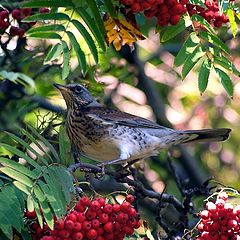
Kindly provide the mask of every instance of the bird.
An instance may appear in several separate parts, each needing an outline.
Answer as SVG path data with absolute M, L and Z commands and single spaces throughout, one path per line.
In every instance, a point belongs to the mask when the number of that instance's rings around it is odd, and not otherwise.
M 101 105 L 89 92 L 85 87 L 80 84 L 67 84 L 67 85 L 53 84 L 61 93 L 67 105 L 66 126 L 67 132 L 73 151 L 81 156 L 85 156 L 98 162 L 102 165 L 117 164 L 123 164 L 133 162 L 157 155 L 164 149 L 168 149 L 172 146 L 192 142 L 202 142 L 223 141 L 228 139 L 231 129 L 227 128 L 208 129 L 196 130 L 176 130 L 162 126 L 154 122 L 147 119 L 124 112 L 119 110 L 111 109 Z

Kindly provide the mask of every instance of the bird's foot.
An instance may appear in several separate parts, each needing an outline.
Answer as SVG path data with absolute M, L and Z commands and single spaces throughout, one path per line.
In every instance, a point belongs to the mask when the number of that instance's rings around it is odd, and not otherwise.
M 101 175 L 99 176 L 103 177 L 105 174 L 105 164 L 103 163 L 99 163 L 101 164 L 96 165 L 101 168 L 101 174 L 100 172 Z
M 79 154 L 75 152 L 73 152 L 73 156 L 75 163 L 80 163 L 81 162 L 80 158 L 80 154 Z
M 141 160 L 142 159 L 137 159 L 130 161 L 126 164 L 127 165 L 122 168 L 124 170 L 126 170 L 130 167 L 137 162 Z

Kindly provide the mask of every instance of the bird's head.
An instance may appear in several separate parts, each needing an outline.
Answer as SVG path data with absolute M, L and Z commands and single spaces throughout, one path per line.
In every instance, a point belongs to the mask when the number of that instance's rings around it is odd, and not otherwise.
M 54 84 L 54 85 L 61 93 L 66 103 L 68 109 L 75 108 L 79 108 L 91 105 L 99 105 L 96 100 L 92 97 L 87 89 L 80 84 L 70 84 L 66 85 Z

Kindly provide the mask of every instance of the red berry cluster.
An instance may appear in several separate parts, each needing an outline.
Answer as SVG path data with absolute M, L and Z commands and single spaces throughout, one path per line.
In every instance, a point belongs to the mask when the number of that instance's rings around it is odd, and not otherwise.
M 52 232 L 46 225 L 42 229 L 34 223 L 30 226 L 33 231 L 34 229 L 33 240 L 65 240 L 69 239 L 74 240 L 123 240 L 125 236 L 133 235 L 135 229 L 140 228 L 140 219 L 139 215 L 131 204 L 134 200 L 133 195 L 127 195 L 124 202 L 121 204 L 112 204 L 106 203 L 104 198 L 98 198 L 91 200 L 87 197 L 82 197 L 71 212 L 69 212 L 62 220 L 55 220 L 54 229 Z
M 23 37 L 24 35 L 26 30 L 28 30 L 31 26 L 35 24 L 35 22 L 29 23 L 23 23 L 22 20 L 26 17 L 31 15 L 32 13 L 32 9 L 30 8 L 24 8 L 20 9 L 16 8 L 11 11 L 9 11 L 6 9 L 0 10 L 0 36 L 5 33 L 8 32 L 11 37 L 16 36 Z M 38 12 L 43 13 L 49 12 L 49 9 L 45 8 L 40 8 Z
M 210 201 L 206 202 L 206 210 L 200 211 L 201 222 L 197 226 L 197 228 L 200 233 L 199 237 L 195 240 L 235 240 L 240 239 L 240 204 L 233 208 L 233 205 L 227 202 L 228 198 L 228 194 L 225 192 L 220 192 L 217 197 L 215 203 Z
M 144 12 L 144 15 L 148 18 L 156 17 L 158 25 L 163 26 L 167 26 L 168 24 L 175 25 L 179 22 L 181 17 L 184 13 L 188 12 L 191 17 L 194 14 L 199 14 L 209 22 L 216 27 L 221 27 L 223 23 L 229 22 L 227 16 L 219 13 L 218 0 L 205 0 L 205 8 L 195 5 L 189 3 L 189 0 L 120 0 L 120 2 L 126 6 L 131 12 L 135 13 Z
M 206 20 L 213 26 L 217 27 L 221 27 L 223 23 L 227 23 L 229 21 L 228 17 L 224 14 L 220 14 L 219 10 L 218 1 L 216 0 L 206 0 L 205 3 L 206 8 L 204 8 L 200 6 L 189 4 L 186 5 L 187 10 L 190 16 L 194 15 L 192 14 L 197 14 L 201 16 Z

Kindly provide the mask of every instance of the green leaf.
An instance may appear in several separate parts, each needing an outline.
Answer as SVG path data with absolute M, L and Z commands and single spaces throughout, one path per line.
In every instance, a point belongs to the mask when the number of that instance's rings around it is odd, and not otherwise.
M 39 224 L 42 229 L 43 227 L 43 221 L 42 212 L 41 212 L 39 204 L 36 198 L 35 197 L 34 195 L 33 206 L 34 204 L 34 209 L 35 209 L 38 221 Z
M 70 21 L 70 20 L 69 16 L 63 13 L 40 13 L 38 14 L 37 14 L 27 17 L 22 20 L 24 22 L 43 21 L 48 20 L 53 20 L 57 21 L 56 20 L 62 21 L 66 20 L 64 21 Z
M 38 163 L 27 155 L 21 151 L 17 149 L 17 148 L 4 143 L 1 143 L 1 146 L 5 148 L 7 150 L 14 154 L 15 154 L 21 158 L 25 159 L 28 163 L 37 169 L 41 171 L 41 168 Z
M 17 136 L 9 132 L 6 132 L 10 137 L 18 143 L 20 144 L 24 147 L 30 152 L 37 156 L 37 157 L 43 164 L 48 165 L 48 163 L 44 158 L 44 157 L 39 154 L 35 149 L 31 147 L 29 143 L 26 142 Z M 40 169 L 40 166 L 39 167 Z
M 212 62 L 206 58 L 203 62 L 200 68 L 198 78 L 198 86 L 200 93 L 202 93 L 206 90 L 208 83 L 209 75 L 211 70 L 213 66 Z
M 102 19 L 98 8 L 96 4 L 96 1 L 94 0 L 88 0 L 87 3 L 88 3 L 88 7 L 89 7 L 94 17 L 95 21 L 97 24 L 97 26 L 101 32 L 105 34 L 105 29 L 104 24 Z
M 37 174 L 27 168 L 23 165 L 17 162 L 16 162 L 13 160 L 7 159 L 9 158 L 0 157 L 0 163 L 4 165 L 2 166 L 6 166 L 11 168 L 33 179 L 36 179 L 38 177 Z
M 225 72 L 218 68 L 215 68 L 215 70 L 217 74 L 218 75 L 221 82 L 226 91 L 231 98 L 233 95 L 233 84 L 229 76 Z
M 237 24 L 235 18 L 235 14 L 234 10 L 229 8 L 227 11 L 227 15 L 229 19 L 230 25 L 232 32 L 233 36 L 236 37 L 237 31 L 238 29 Z
M 32 88 L 36 87 L 35 86 L 34 80 L 26 75 L 22 73 L 8 71 L 2 70 L 4 71 L 0 71 L 0 75 L 2 79 L 8 79 L 8 80 L 13 82 L 16 83 L 18 82 L 25 86 L 27 85 L 31 87 Z
M 12 239 L 13 231 L 11 224 L 12 223 L 8 223 L 8 219 L 9 220 L 7 216 L 6 216 L 4 212 L 0 212 L 0 216 L 1 222 L 0 228 L 4 234 L 9 238 L 7 239 Z
M 118 15 L 113 4 L 111 0 L 105 0 L 104 3 L 107 9 L 109 14 L 110 14 L 112 18 L 118 18 Z
M 164 27 L 165 31 L 161 35 L 161 42 L 165 42 L 173 38 L 177 35 L 182 32 L 188 27 L 192 24 L 192 22 L 190 18 L 186 15 L 184 15 L 181 19 L 177 25 L 173 26 L 169 26 L 165 28 Z
M 32 187 L 33 185 L 33 181 L 29 178 L 23 174 L 11 168 L 7 167 L 0 167 L 0 171 L 10 177 L 24 184 L 29 187 Z
M 42 151 L 46 154 L 46 156 L 49 160 L 49 162 L 54 162 L 53 158 L 51 156 L 48 151 L 49 150 L 44 149 L 44 148 L 40 143 L 39 134 L 42 137 L 37 131 L 33 128 L 32 129 L 33 134 L 33 135 L 24 129 L 23 128 L 19 128 L 19 132 L 20 131 L 29 138 L 32 142 L 33 143 Z M 47 165 L 49 164 L 45 161 L 46 162 L 42 162 L 46 165 Z M 44 145 L 48 147 L 43 141 L 41 141 L 45 144 Z M 43 139 L 48 142 L 44 137 Z M 33 132 L 34 130 L 36 131 L 34 132 Z M 30 149 L 29 149 L 30 151 L 32 150 Z M 37 156 L 40 154 L 36 155 Z M 28 126 L 29 128 L 29 125 Z
M 205 55 L 205 52 L 203 52 L 201 46 L 197 46 L 193 52 L 189 55 L 184 64 L 182 70 L 182 75 L 183 79 L 184 79 L 195 65 L 199 60 L 201 57 Z
M 62 214 L 61 209 L 61 205 L 57 200 L 57 199 L 53 193 L 49 188 L 48 185 L 43 182 L 44 181 L 39 180 L 38 182 L 38 186 L 39 185 L 46 196 L 48 201 L 50 204 L 54 212 L 58 219 L 61 218 Z
M 84 8 L 80 7 L 81 8 L 77 8 L 76 11 L 82 18 L 87 25 L 90 30 L 94 36 L 100 48 L 104 51 L 106 50 L 105 41 L 105 37 L 104 32 L 101 32 L 97 26 L 97 24 L 94 19 L 92 19 L 90 15 L 88 13 Z
M 225 56 L 221 56 L 221 57 L 216 56 L 215 58 L 214 56 L 214 64 L 217 64 L 221 66 L 231 72 L 238 76 L 240 76 L 240 72 L 236 69 L 235 65 L 227 58 Z
M 29 232 L 28 233 L 28 229 L 22 229 L 21 233 L 20 233 L 22 238 L 24 239 L 22 240 L 32 240 L 32 238 Z
M 72 20 L 73 25 L 75 26 L 84 38 L 93 56 L 96 63 L 98 63 L 98 52 L 95 44 L 91 36 L 85 28 L 80 22 L 76 20 Z
M 1 190 L 0 197 L 0 206 L 1 212 L 5 212 L 4 213 L 8 218 L 8 224 L 9 222 L 11 226 L 15 228 L 20 232 L 23 227 L 23 218 L 22 220 L 23 215 L 24 205 L 20 203 L 20 202 L 17 197 L 15 189 L 15 187 L 11 184 L 12 185 L 8 185 L 4 186 Z
M 228 54 L 230 54 L 230 50 L 229 49 L 218 37 L 219 36 L 217 36 L 205 31 L 201 31 L 199 34 L 200 37 L 204 39 L 210 43 L 211 43 L 218 47 L 222 50 Z
M 30 188 L 29 188 L 24 184 L 20 183 L 22 182 L 17 181 L 13 181 L 13 184 L 21 191 L 28 195 L 32 194 L 30 192 Z
M 36 33 L 29 34 L 29 37 L 33 38 L 42 39 L 59 39 L 59 41 L 62 37 L 58 34 L 54 32 L 34 32 Z
M 57 162 L 59 162 L 59 158 L 58 154 L 53 146 L 40 134 L 36 131 L 37 130 L 32 127 L 33 126 L 28 125 L 28 127 L 37 138 L 44 143 L 45 146 L 48 147 L 49 151 L 50 150 L 54 157 Z M 46 152 L 45 150 L 42 151 Z
M 3 71 L 0 71 L 0 75 L 3 79 L 7 79 L 13 82 L 17 81 L 18 77 L 18 73 L 12 72 L 11 71 L 9 72 L 5 70 L 1 70 Z
M 204 18 L 197 14 L 194 14 L 194 16 L 193 14 L 191 18 L 193 22 L 194 21 L 201 23 L 207 30 L 213 34 L 216 34 L 215 30 L 213 28 L 209 23 L 209 22 L 204 19 Z
M 49 61 L 53 61 L 60 56 L 63 51 L 63 48 L 61 44 L 57 43 L 57 44 L 52 46 L 52 47 L 49 51 L 47 55 L 44 60 L 44 64 L 45 63 Z
M 51 192 L 54 196 L 60 209 L 60 215 L 63 215 L 66 211 L 66 202 L 65 197 L 62 190 L 61 185 L 60 187 L 61 180 L 57 179 L 59 178 L 55 176 L 55 172 L 49 168 L 48 173 L 47 173 L 43 175 L 44 179 L 46 182 Z
M 189 0 L 189 4 L 190 3 L 194 5 L 198 5 L 204 8 L 206 8 L 206 6 L 205 6 L 203 1 L 201 0 Z
M 33 195 L 28 195 L 27 200 L 27 210 L 31 212 L 35 211 L 34 210 L 34 202 L 32 196 Z
M 63 55 L 63 63 L 62 74 L 62 78 L 63 80 L 66 79 L 70 72 L 70 65 L 69 67 L 70 59 L 70 51 L 66 42 L 64 41 L 62 41 Z
M 43 192 L 39 186 L 37 185 L 35 185 L 34 188 L 34 193 L 39 202 L 39 206 L 40 205 L 45 219 L 49 227 L 53 230 L 54 225 L 54 221 L 53 216 L 46 200 L 46 198 Z
M 35 84 L 34 80 L 25 74 L 21 73 L 18 73 L 19 82 L 26 86 L 26 84 L 32 88 L 35 88 Z
M 83 75 L 85 75 L 87 70 L 86 60 L 85 55 L 76 39 L 73 33 L 69 31 L 67 31 L 67 34 L 74 49 L 78 59 L 79 64 L 81 68 Z
M 27 34 L 30 34 L 38 32 L 61 32 L 66 30 L 64 26 L 59 24 L 53 24 L 51 25 L 46 25 L 30 28 L 27 32 Z
M 184 43 L 182 47 L 175 58 L 174 63 L 175 66 L 179 66 L 182 65 L 187 58 L 189 54 L 191 54 L 200 42 L 200 40 L 197 36 L 195 32 L 192 32 Z
M 70 165 L 69 159 L 71 155 L 71 149 L 70 144 L 68 140 L 67 134 L 65 129 L 62 125 L 59 130 L 59 152 L 61 160 L 61 163 L 66 166 L 69 165 Z
M 72 7 L 74 6 L 71 0 L 41 0 L 35 1 L 35 0 L 33 1 L 25 2 L 21 3 L 21 6 L 24 7 L 30 7 L 34 8 L 45 7 Z
M 64 195 L 67 202 L 69 204 L 71 200 L 71 196 L 70 194 L 75 192 L 75 188 L 74 188 L 72 175 L 68 172 L 66 168 L 62 167 L 57 167 L 59 168 L 55 168 L 55 172 L 59 179 L 61 179 L 61 186 L 63 190 Z

